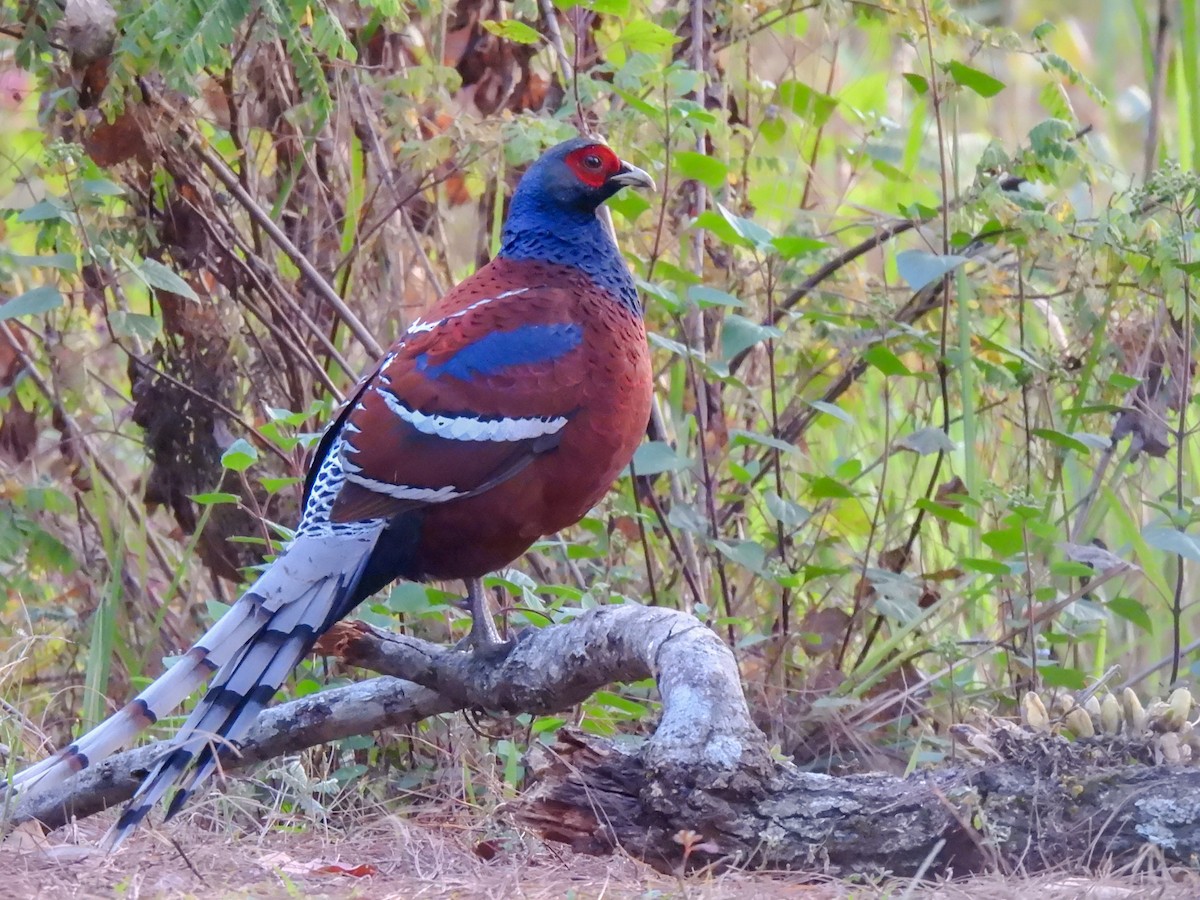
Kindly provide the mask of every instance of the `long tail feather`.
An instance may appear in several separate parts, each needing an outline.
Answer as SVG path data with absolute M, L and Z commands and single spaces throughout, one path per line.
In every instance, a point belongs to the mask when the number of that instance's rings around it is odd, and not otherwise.
M 167 715 L 227 661 L 232 648 L 240 647 L 262 628 L 270 615 L 253 596 L 247 595 L 238 601 L 179 661 L 120 710 L 86 734 L 46 759 L 14 776 L 11 788 L 14 792 L 36 787 L 43 789 L 56 785 L 77 772 L 106 758 L 160 718 Z
M 291 671 L 308 652 L 319 636 L 354 607 L 356 587 L 378 537 L 378 530 L 354 534 L 300 536 L 207 633 L 174 666 L 109 719 L 59 752 L 14 777 L 11 789 L 23 790 L 55 784 L 110 755 L 175 707 L 216 672 L 212 686 L 178 732 L 173 745 L 143 783 L 106 841 L 114 849 L 196 761 L 184 787 L 171 805 L 172 815 L 215 768 L 221 747 L 242 737 Z

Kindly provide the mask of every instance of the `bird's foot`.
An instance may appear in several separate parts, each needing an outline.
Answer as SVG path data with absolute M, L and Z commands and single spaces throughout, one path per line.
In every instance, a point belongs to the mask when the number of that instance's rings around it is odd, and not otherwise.
M 481 658 L 491 660 L 505 658 L 517 644 L 517 639 L 505 640 L 500 638 L 494 627 L 477 629 L 473 622 L 472 629 L 470 633 L 455 644 L 455 650 L 472 653 Z
M 481 588 L 468 584 L 468 594 L 460 605 L 469 612 L 472 620 L 471 629 L 468 635 L 456 644 L 455 650 L 470 651 L 484 658 L 499 658 L 507 655 L 515 645 L 516 641 L 504 641 L 497 630 L 486 599 L 486 595 Z

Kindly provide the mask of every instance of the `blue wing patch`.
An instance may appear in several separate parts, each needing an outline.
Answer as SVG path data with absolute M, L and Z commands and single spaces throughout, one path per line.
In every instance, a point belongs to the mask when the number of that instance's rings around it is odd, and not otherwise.
M 582 341 L 582 328 L 574 322 L 548 325 L 528 325 L 509 331 L 491 332 L 461 349 L 447 360 L 437 365 L 430 365 L 427 352 L 416 358 L 417 369 L 433 380 L 446 375 L 467 382 L 477 375 L 488 376 L 510 367 L 551 361 L 565 355 L 577 347 Z

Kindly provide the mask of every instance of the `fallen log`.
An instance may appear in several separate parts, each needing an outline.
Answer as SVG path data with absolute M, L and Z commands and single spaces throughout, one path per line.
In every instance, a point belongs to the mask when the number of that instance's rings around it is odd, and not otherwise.
M 226 771 L 342 737 L 403 725 L 455 709 L 544 714 L 568 708 L 609 683 L 655 677 L 662 699 L 662 715 L 654 734 L 636 749 L 564 729 L 553 747 L 534 745 L 527 760 L 533 786 L 506 808 L 516 822 L 583 852 L 606 853 L 619 847 L 667 872 L 707 865 L 906 876 L 1054 867 L 1095 868 L 1132 861 L 1151 844 L 1167 861 L 1196 868 L 1200 859 L 1200 770 L 1125 763 L 1134 756 L 1114 740 L 1068 741 L 1060 737 L 1001 729 L 991 736 L 991 761 L 926 770 L 904 779 L 882 774 L 837 777 L 801 771 L 786 761 L 773 759 L 746 706 L 734 657 L 716 634 L 685 613 L 631 605 L 596 608 L 565 623 L 525 633 L 507 652 L 481 656 L 348 622 L 328 634 L 321 649 L 389 676 L 289 702 L 262 713 L 248 740 L 223 764 Z M 162 743 L 120 754 L 50 791 L 17 797 L 10 822 L 37 820 L 51 828 L 130 797 L 148 767 L 168 746 Z
M 1121 755 L 1112 760 L 1099 742 L 1072 743 L 1059 736 L 1030 734 L 1022 745 L 1003 748 L 1014 756 L 1001 763 L 938 767 L 903 779 L 888 775 L 834 776 L 805 772 L 783 763 L 762 780 L 660 759 L 650 764 L 642 753 L 574 730 L 563 730 L 554 747 L 536 746 L 529 751 L 529 773 L 535 784 L 507 808 L 515 820 L 550 840 L 566 843 L 579 852 L 604 855 L 617 847 L 668 872 L 703 866 L 798 870 L 831 875 L 957 876 L 984 871 L 1029 872 L 1067 867 L 1094 871 L 1133 861 L 1148 850 L 1175 864 L 1196 868 L 1200 862 L 1200 770 L 1123 763 Z M 1002 732 L 992 739 L 1004 747 Z

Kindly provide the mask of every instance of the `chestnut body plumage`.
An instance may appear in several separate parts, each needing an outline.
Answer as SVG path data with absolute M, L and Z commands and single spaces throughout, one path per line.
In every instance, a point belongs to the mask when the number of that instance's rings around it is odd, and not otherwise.
M 432 504 L 385 494 L 358 483 L 343 488 L 331 511 L 334 521 L 359 521 L 383 515 L 395 520 L 390 528 L 407 536 L 396 542 L 383 567 L 409 580 L 475 578 L 510 564 L 535 541 L 577 522 L 599 501 L 628 462 L 646 429 L 650 408 L 650 365 L 642 318 L 594 287 L 586 275 L 571 266 L 499 257 L 453 291 L 390 351 L 385 364 L 360 390 L 344 421 L 371 438 L 370 443 L 351 437 L 342 454 L 372 479 L 422 490 L 449 487 L 462 494 L 488 489 L 449 502 Z M 463 349 L 479 347 L 479 335 L 513 335 L 514 344 L 543 351 L 543 356 L 499 366 L 504 348 L 493 348 L 494 357 L 463 361 Z M 441 422 L 397 414 L 400 397 L 408 409 Z M 456 427 L 470 440 L 441 437 Z M 378 588 L 366 584 L 366 596 Z
M 623 186 L 654 187 L 647 174 L 621 161 L 604 145 L 582 137 L 551 148 L 527 171 L 512 199 L 500 255 L 454 289 L 411 325 L 360 383 L 317 447 L 306 484 L 303 514 L 292 542 L 217 623 L 169 670 L 101 725 L 44 761 L 16 775 L 9 791 L 56 783 L 105 757 L 173 709 L 211 676 L 211 686 L 145 780 L 108 838 L 110 848 L 121 842 L 172 786 L 180 785 L 167 812 L 172 816 L 216 767 L 221 746 L 239 739 L 319 636 L 366 598 L 395 579 L 465 579 L 472 615 L 471 646 L 487 651 L 499 643 L 478 578 L 513 562 L 535 541 L 577 521 L 603 496 L 632 456 L 649 420 L 651 375 L 640 305 L 631 275 L 596 209 Z

